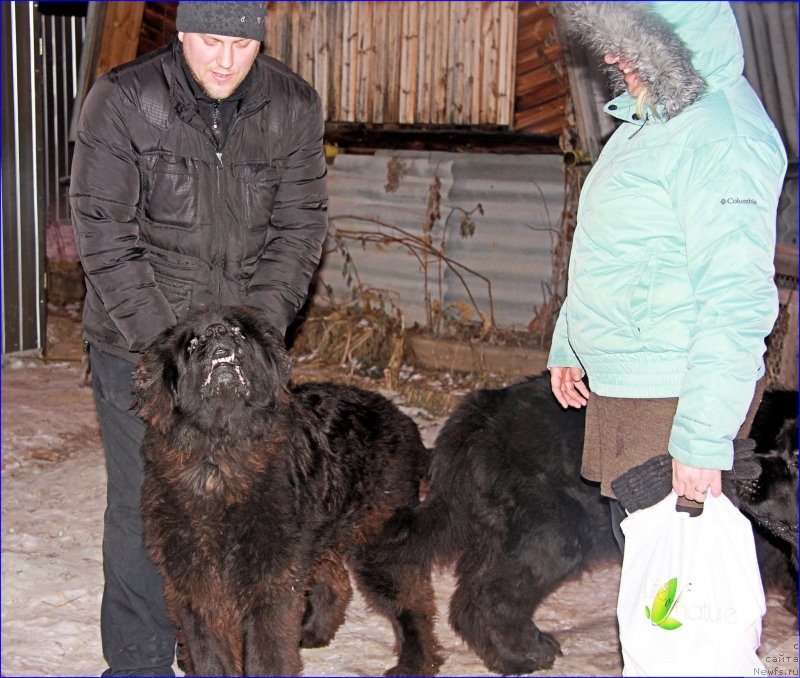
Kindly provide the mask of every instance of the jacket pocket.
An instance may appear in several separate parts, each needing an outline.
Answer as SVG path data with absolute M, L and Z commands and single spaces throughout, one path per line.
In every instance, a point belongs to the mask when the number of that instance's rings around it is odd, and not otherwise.
M 164 269 L 168 270 L 177 269 L 190 270 L 198 268 L 198 260 L 191 256 L 160 248 L 146 241 L 145 246 L 148 260 L 155 269 Z
M 651 322 L 651 292 L 657 269 L 657 257 L 649 253 L 636 268 L 630 288 L 630 292 L 627 302 L 627 312 L 631 330 L 634 337 L 639 338 L 647 331 Z
M 142 208 L 144 217 L 155 226 L 186 230 L 194 229 L 197 222 L 197 207 L 200 190 L 199 171 L 195 160 L 167 152 L 147 153 L 142 156 Z
M 154 271 L 154 276 L 159 289 L 160 289 L 166 298 L 177 319 L 180 320 L 187 314 L 190 308 L 191 298 L 191 287 L 189 283 L 156 271 Z
M 269 162 L 242 163 L 234 164 L 232 170 L 240 191 L 244 208 L 244 222 L 248 230 L 259 231 L 267 231 L 273 210 L 275 197 L 280 184 L 283 168 L 281 161 L 271 161 Z

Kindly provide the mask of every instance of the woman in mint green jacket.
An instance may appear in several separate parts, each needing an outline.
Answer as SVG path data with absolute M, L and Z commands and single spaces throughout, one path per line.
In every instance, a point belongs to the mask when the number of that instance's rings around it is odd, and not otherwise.
M 604 110 L 621 121 L 586 180 L 581 194 L 569 271 L 568 292 L 555 329 L 548 363 L 554 394 L 563 407 L 588 405 L 583 474 L 600 482 L 603 494 L 613 497 L 609 483 L 622 472 L 668 450 L 673 459 L 673 489 L 689 500 L 702 501 L 709 489 L 714 496 L 721 492 L 720 471 L 732 466 L 732 444 L 753 402 L 756 384 L 764 372 L 764 341 L 777 317 L 778 303 L 773 267 L 776 209 L 786 167 L 784 146 L 757 96 L 743 76 L 743 49 L 734 16 L 727 2 L 563 3 L 565 26 L 602 56 L 621 95 L 606 105 Z M 585 371 L 592 394 L 582 380 Z

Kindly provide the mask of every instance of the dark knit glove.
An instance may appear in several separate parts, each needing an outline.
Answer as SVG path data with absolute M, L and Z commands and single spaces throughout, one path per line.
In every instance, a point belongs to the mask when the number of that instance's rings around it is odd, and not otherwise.
M 653 505 L 668 495 L 672 488 L 672 457 L 668 454 L 664 454 L 652 458 L 642 464 L 632 468 L 611 482 L 612 490 L 616 496 L 618 502 L 626 511 L 630 513 Z
M 653 458 L 631 469 L 612 481 L 611 486 L 619 504 L 630 513 L 653 505 L 665 497 L 672 489 L 672 458 L 668 453 Z M 761 474 L 761 466 L 755 454 L 756 442 L 750 438 L 733 440 L 734 453 L 733 468 L 729 471 L 722 471 L 722 488 L 725 495 L 735 500 L 736 495 L 735 486 L 737 482 L 755 479 Z

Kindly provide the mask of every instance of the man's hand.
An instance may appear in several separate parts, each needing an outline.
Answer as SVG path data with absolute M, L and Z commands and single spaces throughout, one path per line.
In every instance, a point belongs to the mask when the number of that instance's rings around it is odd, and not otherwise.
M 673 458 L 672 463 L 672 486 L 676 494 L 690 500 L 703 503 L 706 498 L 709 490 L 714 497 L 718 497 L 722 493 L 721 470 L 698 468 L 686 465 Z
M 551 378 L 551 386 L 553 393 L 558 401 L 565 409 L 571 406 L 579 409 L 580 408 L 587 405 L 587 400 L 590 394 L 589 390 L 582 380 L 584 374 L 582 369 L 573 367 L 549 367 Z

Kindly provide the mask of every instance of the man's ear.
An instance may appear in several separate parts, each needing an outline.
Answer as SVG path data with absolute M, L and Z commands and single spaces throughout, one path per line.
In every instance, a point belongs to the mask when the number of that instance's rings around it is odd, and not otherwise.
M 179 31 L 177 35 L 178 35 L 178 40 L 181 42 L 183 42 L 184 38 L 184 33 L 183 31 Z

